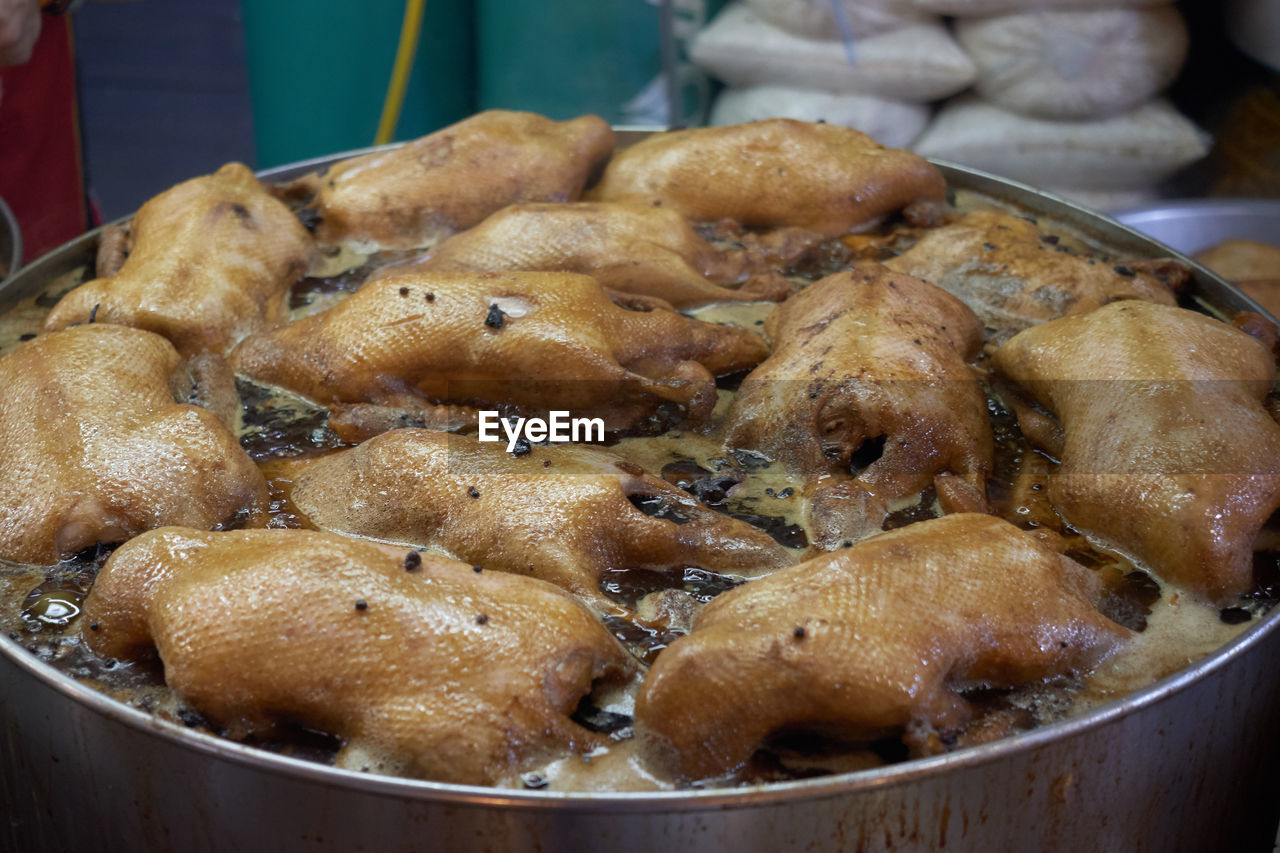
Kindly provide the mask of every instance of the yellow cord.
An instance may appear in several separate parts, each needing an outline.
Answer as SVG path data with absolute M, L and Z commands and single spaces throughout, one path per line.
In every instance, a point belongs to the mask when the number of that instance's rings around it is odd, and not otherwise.
M 374 143 L 379 146 L 391 141 L 400 117 L 410 74 L 412 69 L 425 8 L 425 0 L 407 0 L 397 52 Z

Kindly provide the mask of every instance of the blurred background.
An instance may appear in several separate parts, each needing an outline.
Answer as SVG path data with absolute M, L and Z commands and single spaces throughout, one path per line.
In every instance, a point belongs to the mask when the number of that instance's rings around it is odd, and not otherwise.
M 488 107 L 529 109 L 558 119 L 593 111 L 618 124 L 672 126 L 731 123 L 778 115 L 848 124 L 892 145 L 1004 174 L 1105 210 L 1125 209 L 1171 198 L 1280 196 L 1280 4 L 1273 0 L 1198 2 L 1067 0 L 546 0 L 537 4 L 512 0 L 137 0 L 82 3 L 70 15 L 88 197 L 103 221 L 123 216 L 176 182 L 237 160 L 262 168 L 375 143 L 393 79 L 403 84 L 403 102 L 389 137 L 414 138 Z M 394 74 L 398 48 L 408 36 L 413 63 Z

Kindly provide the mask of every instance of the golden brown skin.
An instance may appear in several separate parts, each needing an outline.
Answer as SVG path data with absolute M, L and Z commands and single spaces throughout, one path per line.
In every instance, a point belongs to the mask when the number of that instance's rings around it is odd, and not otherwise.
M 1280 278 L 1280 247 L 1251 240 L 1229 240 L 1196 253 L 1195 259 L 1216 273 L 1231 281 L 1243 281 Z
M 1253 299 L 1274 317 L 1280 317 L 1280 277 L 1271 279 L 1253 279 L 1236 282 L 1238 288 Z
M 245 166 L 231 162 L 213 174 L 181 183 L 147 202 L 134 217 L 130 230 L 131 250 L 118 273 L 80 285 L 61 299 L 46 319 L 45 332 L 92 320 L 146 329 L 166 337 L 185 356 L 207 351 L 221 355 L 250 333 L 275 326 L 286 319 L 288 288 L 305 272 L 312 247 L 311 237 L 288 209 L 268 193 Z
M 1183 309 L 1130 301 L 1029 329 L 1010 340 L 995 355 L 996 368 L 1019 384 L 1061 422 L 1060 469 L 1049 477 L 1049 500 L 1066 521 L 1105 547 L 1112 547 L 1215 602 L 1227 604 L 1252 587 L 1252 549 L 1262 527 L 1280 505 L 1280 427 L 1261 405 L 1274 378 L 1275 364 L 1265 344 L 1210 317 Z
M 1243 292 L 1252 298 L 1275 317 L 1280 317 L 1280 247 L 1249 240 L 1230 240 L 1199 252 L 1194 259 L 1233 283 Z
M 688 319 L 660 300 L 608 294 L 590 277 L 568 273 L 442 273 L 403 271 L 371 281 L 334 308 L 248 339 L 232 354 L 232 367 L 253 379 L 286 388 L 324 405 L 364 403 L 428 410 L 432 404 L 507 405 L 526 411 L 568 410 L 575 417 L 603 417 L 609 429 L 623 429 L 656 412 L 664 401 L 682 406 L 694 423 L 708 416 L 716 398 L 713 376 L 751 367 L 767 355 L 766 345 L 750 331 Z
M 505 435 L 500 443 L 483 443 L 472 437 L 415 429 L 387 432 L 351 450 L 336 453 L 312 463 L 296 480 L 291 500 L 319 528 L 413 546 L 429 546 L 484 568 L 535 576 L 591 599 L 600 600 L 599 578 L 606 569 L 680 570 L 693 565 L 718 572 L 750 576 L 791 564 L 787 550 L 755 527 L 702 507 L 694 498 L 609 451 L 593 447 L 567 445 L 535 446 L 522 457 L 507 452 Z M 668 517 L 650 517 L 630 502 L 631 495 L 659 498 Z
M 906 151 L 886 148 L 865 135 L 846 127 L 784 119 L 772 119 L 743 125 L 691 129 L 654 135 L 616 154 L 598 184 L 586 195 L 590 199 L 670 208 L 697 222 L 731 218 L 746 226 L 765 228 L 798 226 L 832 237 L 870 226 L 914 201 L 945 199 L 945 181 L 940 172 L 921 157 Z
M 267 732 L 283 721 L 338 735 L 347 745 L 403 766 L 379 768 L 453 783 L 488 784 L 553 751 L 594 747 L 600 739 L 568 718 L 595 680 L 632 672 L 635 662 L 587 610 L 551 584 L 501 573 L 475 573 L 469 564 L 311 530 L 261 530 L 212 533 L 170 526 L 138 537 L 118 549 L 106 563 L 85 603 L 85 638 L 97 655 L 132 660 L 158 652 L 167 682 L 181 698 L 237 737 Z
M 542 203 L 513 205 L 494 214 L 480 224 L 441 243 L 418 265 L 420 269 L 464 271 L 536 270 L 577 272 L 591 275 L 604 286 L 622 292 L 656 297 L 682 308 L 723 301 L 780 300 L 792 291 L 787 279 L 768 267 L 765 258 L 744 253 L 721 253 L 696 234 L 680 214 L 668 209 L 599 202 L 579 202 L 563 204 Z
M 577 199 L 589 178 L 598 171 L 613 151 L 614 132 L 602 118 L 589 115 L 560 123 L 531 113 L 489 110 L 399 147 L 344 160 L 307 181 L 316 188 L 309 206 L 321 216 L 315 235 L 324 244 L 346 244 L 362 250 L 412 248 L 428 245 L 440 238 L 472 226 L 508 204 L 535 201 L 565 202 Z
M 0 359 L 0 517 L 0 559 L 48 565 L 95 544 L 120 542 L 156 526 L 178 524 L 208 528 L 242 518 L 252 523 L 265 519 L 268 492 L 262 475 L 215 414 L 198 406 L 176 404 L 169 381 L 180 371 L 180 358 L 170 343 L 152 332 L 94 323 L 39 336 Z
M 971 716 L 967 701 L 957 692 L 966 685 L 1005 687 L 1024 685 L 1094 666 L 1130 634 L 1094 610 L 1102 586 L 1091 572 L 1002 520 L 979 514 L 959 514 L 913 524 L 750 582 L 715 599 L 698 617 L 691 632 L 662 651 L 644 681 L 636 705 L 637 732 L 650 741 L 656 758 L 690 780 L 722 776 L 743 765 L 772 733 L 809 730 L 845 741 L 872 740 L 916 722 L 951 729 Z
M 926 233 L 914 247 L 885 263 L 889 268 L 924 279 L 961 298 L 996 335 L 1006 337 L 1029 326 L 1069 314 L 1084 313 L 1116 300 L 1139 299 L 1173 306 L 1175 298 L 1166 279 L 1176 285 L 1186 277 L 1185 268 L 1160 263 L 1123 261 L 1112 264 L 1060 251 L 1033 223 L 1014 215 L 992 211 L 972 211 L 949 224 Z
M 976 318 L 958 299 L 929 284 L 870 263 L 822 279 L 781 305 L 767 320 L 765 328 L 774 346 L 772 355 L 744 379 L 724 423 L 725 445 L 754 451 L 793 467 L 810 485 L 808 497 L 813 540 L 826 549 L 878 529 L 886 512 L 884 499 L 906 497 L 937 481 L 940 487 L 951 474 L 966 483 L 972 509 L 981 509 L 993 452 L 989 418 L 981 382 L 967 363 L 978 354 L 982 333 Z M 884 437 L 883 453 L 851 481 L 837 473 L 849 470 L 851 457 L 867 440 Z

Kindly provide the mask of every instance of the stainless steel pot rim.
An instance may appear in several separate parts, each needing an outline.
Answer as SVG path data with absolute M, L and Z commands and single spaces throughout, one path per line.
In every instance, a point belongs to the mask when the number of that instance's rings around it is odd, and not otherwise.
M 1280 625 L 1279 607 L 1232 640 L 1199 661 L 1136 692 L 1104 704 L 1090 712 L 983 745 L 875 769 L 811 779 L 739 787 L 647 792 L 565 792 L 507 789 L 443 783 L 363 773 L 279 755 L 183 727 L 113 699 L 38 660 L 12 638 L 0 638 L 0 653 L 31 675 L 91 711 L 138 730 L 151 733 L 181 747 L 297 779 L 391 797 L 478 806 L 501 806 L 536 810 L 568 808 L 580 812 L 623 811 L 630 813 L 715 808 L 737 808 L 843 795 L 856 790 L 894 787 L 955 768 L 968 768 L 1008 759 L 1060 738 L 1065 738 L 1117 721 L 1184 690 L 1246 652 Z
M 715 808 L 733 809 L 844 795 L 855 790 L 896 787 L 954 768 L 967 768 L 999 761 L 1037 748 L 1049 742 L 1112 723 L 1182 691 L 1247 651 L 1280 625 L 1279 606 L 1229 642 L 1197 662 L 1142 689 L 1102 705 L 1088 713 L 990 743 L 936 756 L 853 773 L 743 787 L 647 792 L 567 792 L 489 788 L 374 775 L 284 756 L 192 730 L 122 703 L 42 663 L 9 637 L 0 637 L 0 653 L 30 675 L 93 712 L 191 750 L 296 779 L 383 796 L 482 807 L 634 813 Z M 998 191 L 1004 199 L 1019 204 L 1053 206 L 1045 215 L 1087 231 L 1105 232 L 1104 241 L 1121 249 L 1128 243 L 1149 255 L 1160 254 L 1181 259 L 1195 268 L 1197 279 L 1238 310 L 1265 311 L 1229 284 L 1166 245 L 1126 225 L 1031 186 L 957 164 L 932 159 L 951 183 L 953 178 L 980 192 Z M 74 258 L 79 265 L 89 259 L 100 228 L 71 241 L 23 269 L 21 275 L 6 281 L 6 287 L 35 293 L 31 285 L 68 271 L 65 261 Z M 397 143 L 306 160 L 258 172 L 264 180 L 285 180 L 349 157 L 395 147 Z M 653 131 L 648 128 L 618 128 L 620 138 L 634 141 Z

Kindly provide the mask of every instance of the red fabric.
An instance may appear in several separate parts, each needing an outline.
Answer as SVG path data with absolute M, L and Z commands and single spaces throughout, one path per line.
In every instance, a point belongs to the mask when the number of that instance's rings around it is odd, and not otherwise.
M 0 195 L 16 215 L 23 240 L 26 263 L 85 231 L 88 225 L 78 127 L 71 31 L 68 18 L 46 16 L 31 59 L 23 65 L 0 69 Z

